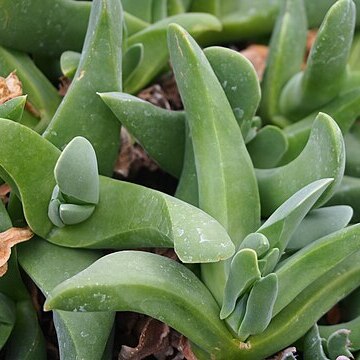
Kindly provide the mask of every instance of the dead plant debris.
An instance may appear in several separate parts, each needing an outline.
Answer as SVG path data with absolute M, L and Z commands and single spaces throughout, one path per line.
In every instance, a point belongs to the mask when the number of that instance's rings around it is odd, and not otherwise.
M 6 78 L 2 77 L 0 77 L 0 105 L 5 103 L 7 101 L 14 98 L 22 95 L 22 84 L 20 80 L 15 73 L 15 71 L 12 71 Z
M 132 347 L 124 345 L 122 347 L 118 359 L 121 360 L 140 360 L 150 356 L 152 356 L 158 360 L 165 360 L 169 359 L 174 360 L 180 360 L 184 359 L 189 360 L 197 360 L 191 349 L 190 344 L 186 338 L 172 329 L 167 325 L 155 319 L 148 317 L 139 317 L 138 321 L 132 324 L 132 330 L 138 332 L 138 343 L 136 347 Z
M 26 241 L 32 238 L 34 234 L 28 227 L 24 228 L 19 228 L 13 227 L 0 233 L 0 278 L 6 273 L 8 267 L 6 262 L 9 260 L 11 253 L 11 248 L 15 245 L 22 242 Z
M 6 204 L 8 200 L 8 196 L 11 191 L 11 187 L 7 184 L 5 183 L 0 185 L 0 200 L 5 204 Z
M 121 149 L 115 165 L 114 171 L 117 176 L 118 177 L 126 179 L 134 176 L 138 173 L 141 168 L 145 168 L 151 172 L 158 170 L 158 166 L 146 153 L 141 146 L 134 142 L 134 141 L 126 129 L 122 126 L 121 133 Z

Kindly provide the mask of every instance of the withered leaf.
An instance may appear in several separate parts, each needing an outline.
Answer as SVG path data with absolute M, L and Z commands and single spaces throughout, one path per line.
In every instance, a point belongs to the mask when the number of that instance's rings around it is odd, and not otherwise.
M 1 185 L 0 186 L 0 200 L 6 203 L 8 194 L 10 193 L 11 189 L 9 185 L 5 183 Z
M 126 346 L 122 346 L 118 359 L 121 360 L 139 360 L 168 348 L 169 344 L 168 336 L 171 329 L 165 324 L 155 319 L 151 318 L 147 318 L 143 325 L 140 336 L 138 345 L 134 348 Z
M 6 273 L 7 269 L 7 261 L 9 260 L 11 253 L 11 248 L 15 245 L 22 242 L 26 241 L 32 238 L 34 234 L 28 227 L 24 228 L 19 228 L 13 227 L 0 233 L 0 277 Z
M 145 168 L 151 171 L 156 171 L 158 168 L 157 164 L 149 158 L 149 157 L 145 152 L 138 144 L 134 143 L 131 137 L 126 129 L 122 126 L 121 133 L 121 150 L 119 154 L 114 168 L 114 172 L 121 178 L 128 178 L 134 176 L 138 173 L 140 169 Z
M 11 72 L 6 78 L 0 77 L 0 105 L 11 99 L 16 97 L 22 95 L 22 84 L 18 77 L 16 76 L 15 72 Z

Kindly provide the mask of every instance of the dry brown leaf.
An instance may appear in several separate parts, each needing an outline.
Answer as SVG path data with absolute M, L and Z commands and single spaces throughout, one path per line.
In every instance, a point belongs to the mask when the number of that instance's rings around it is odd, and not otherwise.
M 171 329 L 165 324 L 155 319 L 151 318 L 146 318 L 146 320 L 141 331 L 138 345 L 134 348 L 126 346 L 122 346 L 118 359 L 121 360 L 139 360 L 151 355 L 162 351 L 168 348 L 169 344 L 168 336 Z
M 240 53 L 248 59 L 253 65 L 258 76 L 258 77 L 260 81 L 263 77 L 264 72 L 266 67 L 266 63 L 269 51 L 268 47 L 263 45 L 259 45 L 253 44 L 255 45 L 251 45 L 244 50 L 243 49 Z
M 65 96 L 71 84 L 72 80 L 69 78 L 65 76 L 62 76 L 58 79 L 60 80 L 59 89 L 58 93 L 59 91 L 60 96 Z
M 191 349 L 191 346 L 189 340 L 184 336 L 178 333 L 173 330 L 173 332 L 171 342 L 171 346 L 172 346 L 177 349 L 179 353 L 178 356 L 179 359 L 185 358 L 187 360 L 197 360 L 196 356 L 194 354 Z
M 15 72 L 11 72 L 6 78 L 0 77 L 0 105 L 11 99 L 16 97 L 22 95 L 22 84 L 18 77 L 15 74 Z
M 4 202 L 5 203 L 7 202 L 7 198 L 9 193 L 10 193 L 11 189 L 9 185 L 5 183 L 1 185 L 0 186 L 0 200 Z
M 121 133 L 121 150 L 117 159 L 114 169 L 115 173 L 122 178 L 127 178 L 130 176 L 136 175 L 138 171 L 142 168 L 146 168 L 150 171 L 156 171 L 158 168 L 157 164 L 149 158 L 149 157 L 145 152 L 138 144 L 134 143 L 131 137 L 126 129 L 122 126 Z
M 7 269 L 7 261 L 9 260 L 11 253 L 11 248 L 15 245 L 22 242 L 26 241 L 32 238 L 34 234 L 28 227 L 24 228 L 17 228 L 13 227 L 0 233 L 0 277 L 6 273 Z
M 155 84 L 141 91 L 138 95 L 138 97 L 155 105 L 162 108 L 170 110 L 171 108 L 170 104 L 163 89 L 162 88 L 159 84 Z

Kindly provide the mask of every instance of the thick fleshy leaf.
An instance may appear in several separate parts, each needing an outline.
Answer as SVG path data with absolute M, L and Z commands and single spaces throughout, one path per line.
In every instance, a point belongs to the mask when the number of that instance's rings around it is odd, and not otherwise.
M 166 18 L 152 25 L 128 38 L 128 46 L 140 43 L 144 45 L 144 57 L 136 72 L 127 83 L 125 89 L 126 93 L 135 93 L 141 89 L 153 79 L 167 64 L 169 54 L 166 45 L 167 28 L 169 24 L 176 23 L 182 26 L 190 32 L 193 36 L 197 36 L 202 33 L 208 31 L 218 31 L 222 28 L 218 19 L 208 14 L 194 14 L 181 14 Z
M 297 191 L 308 184 L 316 180 L 323 178 L 334 178 L 334 182 L 328 188 L 320 198 L 315 206 L 319 206 L 326 202 L 332 195 L 340 182 L 344 173 L 345 159 L 345 155 L 344 142 L 339 128 L 333 119 L 327 115 L 320 113 L 317 117 L 313 125 L 309 140 L 303 151 L 296 159 L 286 165 L 277 168 L 269 169 L 260 169 L 256 170 L 260 194 L 262 215 L 265 217 L 270 215 L 278 207 Z
M 89 18 L 90 8 L 91 4 L 86 2 L 53 0 L 35 0 L 30 3 L 26 1 L 15 3 L 11 0 L 6 0 L 2 2 L 0 16 L 1 22 L 6 26 L 0 36 L 0 42 L 2 45 L 12 47 L 28 53 L 38 53 L 51 56 L 55 55 L 59 55 L 63 52 L 69 50 L 80 51 L 83 43 Z M 23 10 L 19 13 L 19 7 Z
M 107 91 L 112 90 L 121 91 L 122 81 L 121 63 L 122 59 L 122 46 L 123 14 L 120 0 L 98 0 L 92 2 L 92 9 L 86 38 L 78 67 L 71 85 L 44 134 L 45 138 L 61 149 L 76 136 L 82 136 L 88 139 L 94 147 L 98 160 L 100 174 L 111 175 L 118 152 L 119 144 L 120 123 L 97 95 L 95 91 Z
M 127 49 L 123 56 L 122 63 L 123 79 L 124 87 L 128 86 L 127 85 L 127 82 L 132 80 L 131 79 L 132 75 L 136 72 L 136 70 L 141 63 L 143 59 L 143 55 L 144 51 L 143 46 L 142 44 L 134 44 Z
M 281 113 L 285 114 L 295 120 L 298 120 L 324 105 L 334 98 L 339 94 L 339 86 L 345 80 L 347 73 L 346 67 L 350 52 L 355 25 L 355 17 L 356 9 L 353 0 L 338 0 L 331 8 L 327 14 L 319 30 L 314 44 L 310 52 L 305 70 L 295 75 L 287 84 L 283 90 L 280 101 L 280 105 Z
M 276 210 L 257 231 L 267 237 L 271 248 L 278 248 L 281 254 L 285 249 L 292 235 L 301 222 L 322 194 L 323 194 L 333 181 L 333 179 L 322 179 L 313 182 L 300 190 L 293 195 Z
M 253 118 L 260 102 L 260 87 L 257 75 L 251 62 L 238 52 L 222 47 L 209 47 L 204 50 L 205 55 L 209 61 L 219 81 L 223 88 L 229 102 L 232 108 L 233 112 L 242 132 L 243 138 L 246 139 L 251 128 Z
M 238 124 L 221 85 L 205 55 L 190 35 L 178 25 L 171 24 L 168 31 L 168 40 L 170 56 L 175 76 L 184 106 L 193 147 L 199 194 L 199 207 L 219 221 L 226 229 L 236 247 L 238 247 L 242 240 L 250 233 L 256 230 L 259 224 L 260 216 L 258 190 L 253 167 L 245 146 Z M 202 270 L 202 278 L 220 305 L 221 304 L 227 275 L 227 264 L 223 263 L 206 265 Z
M 351 221 L 354 223 L 360 222 L 360 179 L 355 177 L 344 176 L 340 185 L 331 199 L 327 203 L 327 205 L 350 205 L 354 212 L 353 217 Z
M 297 295 L 296 300 L 292 302 L 281 311 L 278 315 L 273 318 L 268 327 L 263 333 L 250 337 L 248 342 L 252 345 L 247 354 L 252 359 L 262 359 L 273 354 L 281 349 L 288 347 L 307 332 L 313 325 L 320 318 L 335 305 L 338 301 L 346 296 L 360 285 L 360 252 L 358 251 L 352 255 L 345 259 L 331 270 L 319 278 Z M 297 280 L 305 277 L 304 276 L 296 277 Z M 289 289 L 297 282 L 293 281 Z M 306 271 L 303 267 L 302 274 Z M 281 296 L 279 292 L 278 300 Z M 335 254 L 335 248 L 333 254 Z
M 54 176 L 59 189 L 63 196 L 65 196 L 80 202 L 77 204 L 97 204 L 99 200 L 99 180 L 96 154 L 90 142 L 86 139 L 82 137 L 75 137 L 65 148 L 58 159 L 54 171 Z
M 78 67 L 80 61 L 81 55 L 80 53 L 72 51 L 65 51 L 62 55 L 61 53 L 60 62 L 61 70 L 63 74 L 67 77 L 72 79 L 74 76 Z
M 350 321 L 341 323 L 336 325 L 326 326 L 325 325 L 319 326 L 319 330 L 322 337 L 327 338 L 328 338 L 335 332 L 343 329 L 347 329 L 351 331 L 349 337 L 351 344 L 350 348 L 355 351 L 359 351 L 360 349 L 360 316 L 359 316 L 354 319 Z
M 307 23 L 305 9 L 303 1 L 293 0 L 284 1 L 276 22 L 272 35 L 270 46 L 270 51 L 262 84 L 261 116 L 266 120 L 277 123 L 281 123 L 276 116 L 279 115 L 279 103 L 281 92 L 284 86 L 291 77 L 300 70 L 305 50 L 307 30 Z
M 279 162 L 287 151 L 288 147 L 288 142 L 287 138 L 285 134 L 280 128 L 270 125 L 268 125 L 259 130 L 255 137 L 246 145 L 255 168 L 272 168 L 278 166 Z
M 27 94 L 27 101 L 31 104 L 24 112 L 20 122 L 32 128 L 34 128 L 39 132 L 43 131 L 49 123 L 57 108 L 60 102 L 60 96 L 55 88 L 38 68 L 27 54 L 13 50 L 0 47 L 0 75 L 4 77 L 15 70 L 17 77 L 21 80 L 23 94 Z
M 276 272 L 279 280 L 279 291 L 277 300 L 274 309 L 274 315 L 278 314 L 285 307 L 308 286 L 347 258 L 360 250 L 360 225 L 357 224 L 331 234 L 316 241 L 296 253 L 285 261 Z M 306 276 L 302 275 L 306 272 Z
M 176 79 L 185 109 L 193 144 L 199 191 L 199 204 L 201 208 L 214 217 L 227 229 L 234 243 L 238 246 L 247 234 L 254 231 L 259 223 L 258 192 L 253 168 L 237 123 L 225 94 L 210 64 L 200 48 L 184 29 L 177 25 L 170 25 L 168 39 L 170 55 Z M 251 210 L 247 205 L 252 203 Z M 204 95 L 199 97 L 199 92 Z M 243 179 L 240 183 L 239 178 Z
M 337 123 L 343 134 L 346 134 L 360 114 L 360 89 L 356 89 L 336 98 L 322 108 L 321 112 L 325 113 L 332 117 Z M 282 159 L 281 164 L 286 164 L 296 158 L 301 152 L 305 146 L 315 119 L 319 113 L 317 111 L 296 123 L 287 127 L 283 130 L 288 140 L 288 150 Z
M 150 23 L 152 20 L 152 2 L 154 1 L 142 0 L 135 1 L 131 0 L 122 0 L 122 3 L 125 11 L 145 21 Z
M 244 341 L 251 335 L 259 334 L 264 331 L 269 324 L 271 319 L 275 302 L 278 295 L 278 279 L 276 274 L 272 273 L 256 281 L 250 292 L 247 302 L 245 314 L 238 331 L 239 338 Z
M 351 129 L 350 132 L 345 135 L 344 139 L 345 143 L 346 155 L 346 161 L 345 174 L 351 176 L 360 177 L 360 162 L 358 158 L 360 147 L 360 127 L 358 123 L 355 123 Z
M 315 324 L 309 331 L 306 335 L 305 335 L 303 344 L 304 348 L 304 359 L 307 360 L 317 359 L 320 360 L 329 360 L 324 351 L 324 339 L 321 338 L 319 332 L 317 325 Z
M 351 219 L 353 214 L 352 208 L 348 206 L 334 206 L 332 207 L 328 207 L 312 210 L 303 220 L 296 229 L 287 245 L 287 249 L 292 250 L 297 250 L 302 248 L 322 237 L 326 236 L 347 226 Z
M 0 349 L 2 349 L 9 337 L 13 328 L 15 321 L 15 306 L 13 302 L 7 297 L 0 292 Z
M 174 247 L 183 262 L 215 262 L 230 257 L 234 252 L 234 246 L 225 230 L 218 222 L 202 211 L 186 203 L 165 194 L 133 184 L 100 177 L 100 200 L 93 214 L 85 223 L 59 228 L 54 227 L 48 217 L 48 206 L 55 184 L 53 170 L 60 153 L 55 147 L 30 129 L 8 120 L 1 120 L 0 125 L 0 134 L 7 134 L 0 143 L 0 159 L 1 175 L 7 179 L 20 196 L 23 204 L 25 216 L 29 225 L 36 234 L 58 245 L 73 247 L 106 248 L 167 247 Z M 13 142 L 18 143 L 17 152 L 13 151 Z M 24 177 L 23 173 L 32 174 Z M 38 191 L 34 192 L 35 187 Z
M 352 345 L 350 341 L 349 336 L 351 332 L 349 329 L 341 329 L 330 335 L 327 341 L 327 351 L 329 355 L 330 359 L 336 359 L 341 356 L 347 356 L 348 358 L 352 358 L 353 356 L 349 349 Z
M 185 114 L 182 112 L 168 111 L 144 101 L 136 97 L 123 93 L 104 93 L 100 95 L 102 99 L 122 123 L 144 148 L 151 157 L 159 164 L 161 168 L 173 175 L 179 177 L 183 163 L 185 131 Z
M 71 249 L 62 247 L 58 247 L 41 239 L 36 239 L 28 246 L 19 247 L 19 262 L 26 272 L 37 285 L 47 298 L 50 291 L 57 285 L 70 277 L 75 275 L 90 265 L 99 258 L 102 254 L 101 252 L 85 250 Z M 110 311 L 99 313 L 74 313 L 59 311 L 54 311 L 54 322 L 58 338 L 60 354 L 61 358 L 66 359 L 78 358 L 88 359 L 92 358 L 100 360 L 105 349 L 109 335 L 112 329 L 115 313 Z
M 21 120 L 23 114 L 27 96 L 20 96 L 15 98 L 14 98 L 6 102 L 0 106 L 0 118 L 3 118 L 11 120 L 18 122 Z
M 176 191 L 175 196 L 176 197 L 193 205 L 199 207 L 199 201 L 198 186 L 196 170 L 192 141 L 190 134 L 189 126 L 186 127 L 185 152 L 183 166 L 182 170 Z
M 239 248 L 239 250 L 247 248 L 252 249 L 256 252 L 258 258 L 262 257 L 269 250 L 270 246 L 269 242 L 265 235 L 264 235 L 260 233 L 250 233 L 244 240 L 241 244 Z
M 259 281 L 261 275 L 257 263 L 257 255 L 255 251 L 251 249 L 242 249 L 236 253 L 231 262 L 230 269 L 225 288 L 225 292 L 222 306 L 220 314 L 220 319 L 225 319 L 234 311 L 237 301 L 258 279 Z
M 193 342 L 218 358 L 225 359 L 237 345 L 223 323 L 218 317 L 219 307 L 203 283 L 189 270 L 182 265 L 170 259 L 149 253 L 141 252 L 124 251 L 111 254 L 104 257 L 79 274 L 57 286 L 50 294 L 45 304 L 47 310 L 56 308 L 71 311 L 135 311 L 149 315 L 164 322 L 190 338 Z

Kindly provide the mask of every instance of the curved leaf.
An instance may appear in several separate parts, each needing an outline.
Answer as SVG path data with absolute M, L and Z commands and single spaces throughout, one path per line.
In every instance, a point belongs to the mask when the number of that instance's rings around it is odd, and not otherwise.
M 276 273 L 271 273 L 255 282 L 255 283 L 251 290 L 247 301 L 245 314 L 238 331 L 239 338 L 242 340 L 246 340 L 251 335 L 259 334 L 264 331 L 271 321 L 274 306 L 278 293 L 278 279 Z
M 249 337 L 248 342 L 252 346 L 247 352 L 247 358 L 255 360 L 265 358 L 280 350 L 285 348 L 293 343 L 307 332 L 312 326 L 319 319 L 339 301 L 360 285 L 360 253 L 359 251 L 344 260 L 330 271 L 319 278 L 297 295 L 296 300 L 292 302 L 287 306 L 276 316 L 272 320 L 267 328 L 263 333 Z M 282 296 L 279 292 L 278 299 Z M 294 280 L 291 285 L 294 285 Z
M 237 300 L 258 280 L 260 279 L 261 275 L 258 266 L 257 259 L 257 255 L 254 250 L 245 248 L 236 253 L 231 262 L 230 269 L 224 292 L 224 298 L 220 314 L 220 319 L 226 319 L 235 309 Z
M 58 247 L 40 239 L 35 239 L 26 246 L 19 247 L 19 262 L 26 272 L 33 280 L 44 294 L 47 297 L 50 291 L 57 285 L 70 277 L 75 275 L 98 259 L 103 254 L 94 251 L 73 249 Z M 99 313 L 72 313 L 60 311 L 54 311 L 54 322 L 58 338 L 60 354 L 61 359 L 101 359 L 105 349 L 109 335 L 112 329 L 115 313 L 110 311 Z M 43 259 L 39 264 L 39 258 Z
M 263 234 L 268 240 L 271 248 L 278 248 L 281 255 L 285 249 L 292 235 L 303 219 L 309 211 L 330 185 L 333 181 L 333 179 L 322 179 L 313 182 L 298 191 L 293 195 L 278 208 L 264 223 L 256 232 Z
M 346 134 L 360 114 L 360 89 L 356 89 L 338 97 L 322 108 L 321 112 L 325 113 L 332 117 L 337 123 L 343 134 Z M 314 122 L 319 112 L 315 112 L 298 122 L 285 128 L 284 131 L 288 140 L 288 150 L 280 163 L 285 164 L 296 158 L 301 152 L 306 144 Z
M 100 93 L 102 99 L 122 123 L 144 148 L 147 152 L 160 166 L 164 170 L 175 176 L 180 176 L 183 163 L 185 132 L 185 116 L 184 112 L 169 111 L 153 105 L 138 98 L 124 93 Z
M 0 292 L 0 350 L 4 346 L 9 337 L 14 326 L 15 320 L 16 319 L 15 314 L 15 306 L 13 302 L 7 297 Z
M 18 96 L 18 97 L 11 99 L 0 106 L 0 118 L 4 118 L 18 122 L 21 120 L 23 115 L 24 109 L 26 102 L 27 96 Z
M 83 136 L 89 140 L 94 147 L 98 159 L 100 174 L 112 174 L 114 164 L 118 153 L 119 143 L 120 124 L 110 111 L 99 98 L 95 91 L 121 90 L 122 76 L 121 68 L 122 54 L 122 36 L 123 16 L 120 0 L 97 0 L 92 3 L 92 10 L 87 33 L 79 65 L 71 85 L 44 134 L 45 138 L 61 149 L 76 136 Z
M 251 62 L 238 52 L 233 50 L 221 47 L 209 47 L 203 51 L 214 71 L 217 78 L 222 86 L 233 111 L 235 117 L 241 129 L 243 138 L 246 139 L 250 130 L 252 124 L 252 120 L 258 107 L 260 100 L 260 87 L 257 75 Z
M 192 139 L 194 151 L 199 190 L 199 207 L 216 218 L 227 230 L 235 244 L 239 245 L 247 234 L 254 231 L 259 224 L 258 191 L 254 171 L 239 128 L 228 101 L 220 84 L 209 63 L 200 48 L 184 29 L 174 24 L 169 26 L 169 33 L 168 37 L 170 56 L 179 89 L 184 105 Z M 252 209 L 248 208 L 247 204 L 252 204 Z M 199 97 L 199 92 L 204 95 Z M 243 179 L 240 183 L 239 178 Z
M 262 169 L 256 170 L 260 193 L 262 216 L 267 217 L 278 207 L 297 191 L 309 183 L 322 178 L 334 178 L 334 182 L 320 198 L 315 206 L 319 206 L 327 201 L 332 195 L 335 189 L 342 179 L 345 163 L 345 152 L 343 139 L 340 130 L 334 121 L 328 115 L 320 113 L 315 120 L 307 145 L 299 156 L 294 160 L 288 164 L 281 167 L 270 169 Z
M 77 52 L 71 51 L 65 51 L 65 52 L 61 54 L 60 61 L 60 65 L 62 73 L 67 77 L 72 79 L 75 75 L 77 69 L 79 65 L 81 54 Z
M 327 338 L 328 338 L 335 332 L 342 329 L 346 329 L 350 330 L 350 333 L 349 338 L 351 343 L 350 348 L 352 350 L 356 351 L 360 350 L 360 316 L 359 316 L 354 319 L 350 321 L 341 323 L 336 325 L 331 325 L 327 326 L 325 325 L 319 326 L 319 331 L 322 337 Z
M 76 200 L 75 204 L 97 204 L 99 200 L 99 181 L 96 154 L 90 142 L 86 139 L 82 137 L 74 137 L 65 148 L 58 159 L 54 171 L 54 176 L 58 186 L 63 196 Z
M 28 95 L 27 100 L 32 106 L 33 110 L 31 111 L 25 110 L 22 117 L 21 122 L 31 127 L 36 129 L 36 131 L 41 132 L 46 128 L 55 112 L 60 102 L 60 96 L 55 88 L 44 75 L 35 65 L 29 55 L 13 50 L 0 47 L 0 75 L 5 77 L 11 72 L 15 70 L 22 84 L 23 93 Z
M 255 168 L 272 168 L 277 166 L 284 155 L 288 149 L 288 141 L 286 136 L 284 132 L 279 128 L 274 126 L 268 125 L 259 130 L 255 137 L 247 144 L 247 148 Z
M 288 244 L 287 245 L 287 249 L 294 250 L 298 250 L 304 247 L 320 238 L 346 227 L 352 218 L 353 212 L 352 208 L 348 206 L 334 206 L 332 207 L 326 207 L 313 210 L 306 216 L 292 235 Z
M 276 22 L 272 35 L 270 43 L 270 52 L 267 61 L 266 69 L 262 83 L 262 95 L 260 113 L 264 119 L 275 123 L 279 122 L 276 116 L 279 115 L 279 103 L 281 92 L 284 86 L 291 77 L 300 70 L 304 55 L 306 42 L 307 28 L 307 23 L 305 10 L 303 1 L 293 0 L 284 1 Z
M 279 291 L 277 300 L 274 309 L 274 316 L 283 309 L 308 286 L 324 274 L 332 269 L 351 255 L 359 251 L 360 245 L 360 225 L 357 224 L 334 233 L 320 239 L 302 249 L 286 260 L 284 264 L 276 271 L 279 281 Z M 306 276 L 302 275 L 306 272 Z
M 168 24 L 175 23 L 185 27 L 194 37 L 208 30 L 218 31 L 222 28 L 218 19 L 208 14 L 194 14 L 181 14 L 166 18 L 129 37 L 127 41 L 129 46 L 139 43 L 144 45 L 144 57 L 136 72 L 127 83 L 125 90 L 128 93 L 135 93 L 141 89 L 153 79 L 167 64 L 169 54 L 166 44 L 166 37 Z
M 349 56 L 355 25 L 355 15 L 356 9 L 353 0 L 339 0 L 329 10 L 319 30 L 314 44 L 311 50 L 307 61 L 307 65 L 304 71 L 295 75 L 287 84 L 283 90 L 280 101 L 280 108 L 282 113 L 296 120 L 300 119 L 325 104 L 339 94 L 339 86 L 344 80 L 347 74 L 346 69 L 347 63 Z
M 353 223 L 356 223 L 360 221 L 360 201 L 359 203 L 360 195 L 360 179 L 358 178 L 348 176 L 344 176 L 340 185 L 331 199 L 327 203 L 327 205 L 347 205 L 351 206 L 354 212 L 352 220 Z
M 165 322 L 189 338 L 196 344 L 216 357 L 225 358 L 238 346 L 218 316 L 220 310 L 215 301 L 207 289 L 193 273 L 182 265 L 172 260 L 154 254 L 141 252 L 124 251 L 105 256 L 79 274 L 57 286 L 50 294 L 44 306 L 47 310 L 56 308 L 71 311 L 134 311 L 146 314 Z
M 137 69 L 140 65 L 143 59 L 143 55 L 144 51 L 143 46 L 142 44 L 134 44 L 127 49 L 123 56 L 122 63 L 123 79 L 124 87 L 126 87 L 128 82 L 131 81 L 131 77 L 133 76 Z
M 23 204 L 25 216 L 29 225 L 36 234 L 58 245 L 73 247 L 104 248 L 129 248 L 156 246 L 161 247 L 174 247 L 183 262 L 213 262 L 228 258 L 234 253 L 234 247 L 227 233 L 219 223 L 201 210 L 165 194 L 133 184 L 100 177 L 100 201 L 90 219 L 83 223 L 59 229 L 53 226 L 48 216 L 48 205 L 55 183 L 53 170 L 61 152 L 42 137 L 25 127 L 8 120 L 1 120 L 0 125 L 0 134 L 6 134 L 0 144 L 0 165 L 1 173 L 19 193 Z M 13 143 L 18 144 L 17 152 L 13 151 Z M 35 187 L 38 191 L 34 192 Z

